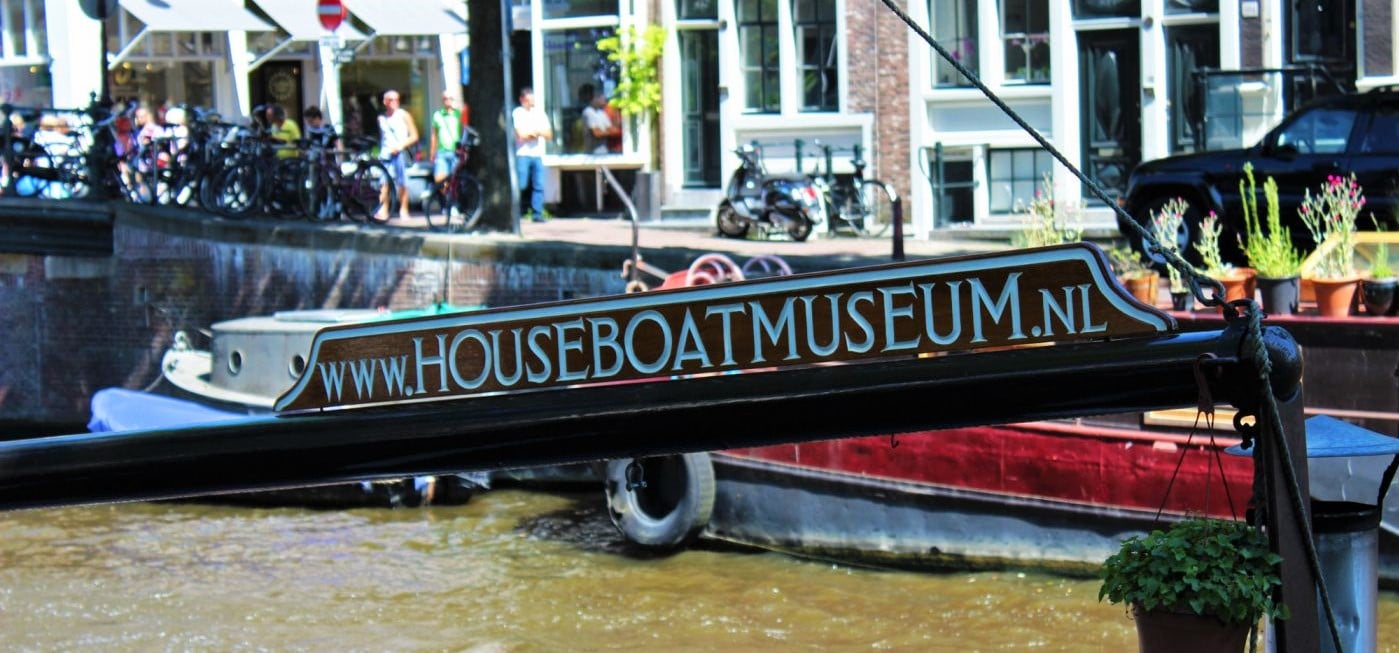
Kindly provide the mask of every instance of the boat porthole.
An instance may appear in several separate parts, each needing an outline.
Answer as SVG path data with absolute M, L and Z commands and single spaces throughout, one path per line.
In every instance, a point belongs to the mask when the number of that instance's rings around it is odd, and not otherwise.
M 289 372 L 293 379 L 298 378 L 304 373 L 306 363 L 305 358 L 299 354 L 295 354 L 291 359 L 289 366 Z
M 236 350 L 230 353 L 227 366 L 230 373 L 236 375 L 241 371 L 243 361 L 243 357 L 240 351 Z

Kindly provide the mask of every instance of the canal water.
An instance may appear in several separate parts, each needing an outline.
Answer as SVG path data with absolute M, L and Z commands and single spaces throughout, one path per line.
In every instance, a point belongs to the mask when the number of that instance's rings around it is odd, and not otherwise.
M 476 496 L 468 505 L 425 509 L 322 511 L 236 508 L 183 503 L 133 504 L 0 514 L 0 649 L 24 651 L 466 651 L 474 653 L 585 651 L 1012 651 L 1118 652 L 1135 650 L 1134 626 L 1121 608 L 1096 601 L 1097 582 L 1023 573 L 911 573 L 859 569 L 762 552 L 707 546 L 666 557 L 627 556 L 597 497 L 502 490 Z M 1379 631 L 1382 652 L 1399 644 L 1399 597 L 1383 593 Z

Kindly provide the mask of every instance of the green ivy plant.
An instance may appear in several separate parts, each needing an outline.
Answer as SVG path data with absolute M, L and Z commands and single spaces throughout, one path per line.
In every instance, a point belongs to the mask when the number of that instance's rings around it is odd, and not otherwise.
M 1290 616 L 1287 607 L 1274 599 L 1281 584 L 1279 573 L 1281 557 L 1269 551 L 1266 539 L 1255 529 L 1242 522 L 1193 517 L 1174 524 L 1165 531 L 1157 530 L 1144 537 L 1136 536 L 1124 540 L 1118 552 L 1107 559 L 1100 570 L 1102 581 L 1098 600 L 1107 599 L 1115 604 L 1135 605 L 1146 611 L 1158 610 L 1214 617 L 1228 624 L 1255 623 L 1261 617 L 1286 619 Z
M 610 99 L 612 104 L 624 115 L 646 118 L 659 112 L 662 102 L 660 75 L 660 60 L 663 53 L 667 34 L 666 30 L 656 25 L 647 25 L 642 29 L 629 25 L 621 28 L 612 36 L 600 39 L 596 43 L 597 50 L 605 54 L 608 60 L 617 64 L 619 72 L 618 82 Z M 653 136 L 656 127 L 652 124 Z

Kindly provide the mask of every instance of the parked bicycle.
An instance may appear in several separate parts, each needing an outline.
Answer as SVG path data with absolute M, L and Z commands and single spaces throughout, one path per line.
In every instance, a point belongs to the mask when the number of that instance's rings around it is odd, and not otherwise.
M 894 219 L 894 197 L 890 186 L 877 179 L 864 179 L 864 170 L 867 164 L 862 158 L 862 147 L 856 144 L 851 148 L 854 173 L 849 175 L 833 173 L 832 155 L 836 148 L 822 143 L 821 147 L 825 158 L 825 174 L 815 176 L 819 181 L 818 186 L 824 194 L 832 229 L 836 231 L 846 231 L 861 237 L 881 237 L 888 231 Z
M 466 231 L 475 227 L 481 215 L 483 188 L 479 181 L 468 169 L 467 164 L 471 150 L 479 144 L 479 135 L 475 130 L 465 126 L 461 138 L 456 148 L 456 164 L 447 178 L 440 184 L 434 184 L 429 196 L 423 202 L 424 213 L 430 229 L 441 231 Z
M 331 149 L 329 140 L 309 143 L 304 176 L 300 184 L 301 211 L 313 220 L 322 221 L 344 218 L 360 222 L 373 221 L 377 223 L 386 223 L 388 212 L 382 201 L 382 197 L 396 198 L 395 184 L 386 166 L 371 153 L 375 142 L 368 138 L 357 138 L 349 142 L 350 151 Z

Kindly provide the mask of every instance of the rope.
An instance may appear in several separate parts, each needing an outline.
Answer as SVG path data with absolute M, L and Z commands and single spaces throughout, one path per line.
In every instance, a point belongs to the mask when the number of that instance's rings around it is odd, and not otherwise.
M 1139 224 L 1100 187 L 1073 164 L 1052 144 L 987 87 L 976 74 L 968 69 L 891 0 L 880 1 L 959 73 L 968 80 L 990 101 L 1081 182 L 1084 187 L 1116 213 L 1120 224 L 1125 224 L 1143 243 L 1145 248 L 1155 249 L 1170 266 L 1179 269 L 1188 281 L 1193 296 L 1207 307 L 1225 306 L 1223 285 L 1195 268 L 1176 252 L 1163 246 L 1148 229 Z M 1267 438 L 1255 444 L 1260 447 L 1269 441 L 1279 445 L 1284 460 L 1291 460 L 1289 447 L 1282 433 L 1280 411 L 1270 383 L 1271 365 L 1262 337 L 1261 311 L 1251 298 L 1228 303 L 1227 321 L 1247 320 L 1244 347 L 1253 354 L 1268 425 Z M 1316 581 L 1335 649 L 1342 651 L 1341 640 L 1313 541 L 1310 524 L 1301 519 L 1304 547 L 1308 564 Z M 1305 514 L 1299 485 L 1292 464 L 1283 464 L 1283 468 L 1290 502 L 1296 515 Z M 1260 526 L 1270 516 L 1260 509 Z M 1204 294 L 1205 286 L 1214 292 L 1211 297 Z
M 1283 434 L 1280 411 L 1270 383 L 1272 365 L 1261 336 L 1262 311 L 1249 299 L 1244 317 L 1247 321 L 1244 348 L 1253 355 L 1268 425 L 1264 436 L 1279 447 L 1283 461 L 1292 461 L 1290 446 Z M 1343 650 L 1334 612 L 1315 548 L 1311 526 L 1307 519 L 1299 520 L 1303 535 L 1302 539 L 1307 562 L 1316 582 L 1335 650 L 1339 652 Z M 1292 464 L 1282 464 L 1288 498 L 1295 515 L 1305 515 L 1300 485 Z
M 1225 294 L 1222 282 L 1211 278 L 1195 268 L 1176 252 L 1163 246 L 1148 229 L 1139 224 L 1098 185 L 1075 166 L 1055 147 L 1008 105 L 997 96 L 971 71 L 955 58 L 929 34 L 914 22 L 908 14 L 894 4 L 894 0 L 880 0 L 883 4 L 962 75 L 971 82 L 991 102 L 1023 130 L 1082 183 L 1092 194 L 1115 212 L 1120 219 L 1120 223 L 1128 225 L 1129 229 L 1149 247 L 1166 259 L 1167 265 L 1180 269 L 1188 282 L 1193 296 L 1204 305 L 1210 307 L 1221 306 Z M 1203 286 L 1214 291 L 1212 296 L 1205 297 Z

